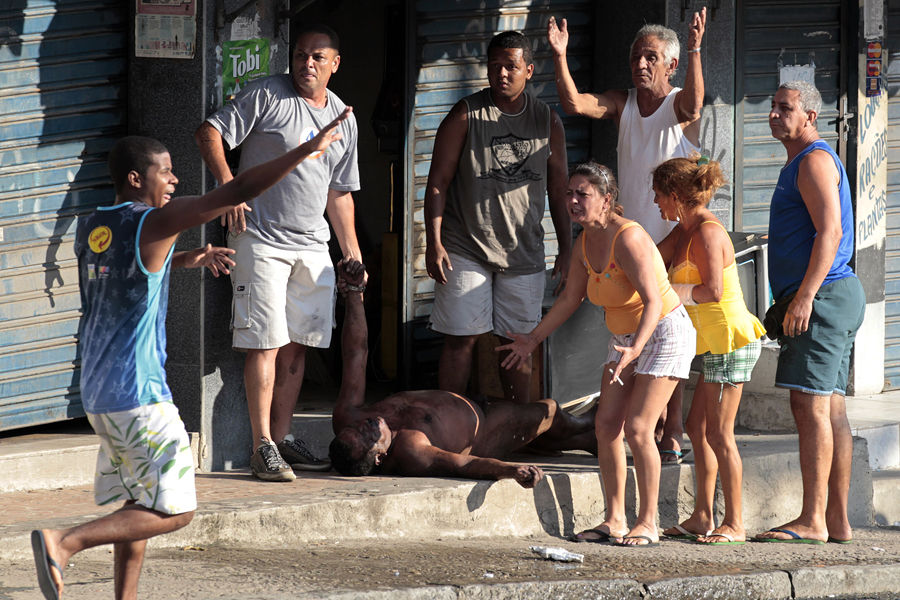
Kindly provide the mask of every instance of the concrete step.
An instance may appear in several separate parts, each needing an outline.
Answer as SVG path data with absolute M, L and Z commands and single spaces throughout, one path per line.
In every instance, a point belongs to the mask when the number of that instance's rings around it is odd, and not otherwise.
M 85 485 L 93 482 L 95 464 L 99 442 L 85 418 L 36 430 L 32 428 L 19 435 L 7 431 L 0 440 L 0 493 L 28 490 L 52 489 L 61 487 Z
M 524 490 L 512 482 L 493 483 L 421 478 L 414 494 L 403 479 L 388 478 L 344 479 L 333 473 L 324 474 L 331 482 L 350 481 L 359 489 L 347 495 L 340 490 L 301 498 L 306 523 L 321 523 L 320 532 L 313 526 L 303 533 L 313 539 L 325 539 L 345 529 L 363 537 L 415 536 L 424 523 L 440 524 L 441 534 L 463 537 L 485 535 L 528 535 L 532 530 L 567 532 L 591 526 L 603 519 L 603 497 L 595 458 L 583 453 L 572 453 L 557 462 L 547 461 L 548 485 L 537 490 Z M 84 423 L 70 431 L 0 437 L 0 492 L 48 489 L 70 486 L 89 486 L 92 481 L 97 442 Z M 744 466 L 744 519 L 749 532 L 779 524 L 799 513 L 802 491 L 796 435 L 743 433 L 737 436 Z M 867 438 L 856 438 L 850 502 L 852 525 L 891 524 L 900 521 L 896 500 L 900 487 L 897 470 L 883 476 L 869 467 Z M 663 467 L 660 488 L 660 523 L 666 526 L 685 518 L 692 511 L 694 491 L 693 466 L 689 461 L 683 465 Z M 292 431 L 316 453 L 325 456 L 332 436 L 329 413 L 318 410 L 297 414 Z M 628 473 L 627 504 L 633 511 L 637 493 L 632 470 Z M 390 506 L 406 506 L 399 523 L 385 518 Z M 215 523 L 217 507 L 212 502 L 198 526 L 207 518 Z M 240 510 L 241 501 L 254 497 L 249 493 L 230 503 L 229 510 Z M 241 474 L 233 474 L 255 490 L 260 485 Z M 248 511 L 262 519 L 271 506 Z M 542 462 L 537 457 L 517 456 L 518 462 Z M 719 493 L 719 519 L 723 509 Z M 260 488 L 260 493 L 269 493 L 269 488 Z M 204 505 L 208 495 L 200 493 Z
M 241 473 L 217 473 L 198 476 L 198 494 L 201 504 L 191 525 L 157 541 L 170 547 L 221 543 L 237 545 L 299 544 L 329 540 L 518 537 L 542 534 L 565 536 L 602 522 L 605 506 L 595 457 L 576 451 L 560 458 L 536 460 L 532 456 L 516 455 L 517 462 L 539 462 L 548 478 L 534 489 L 524 489 L 511 480 L 497 482 L 436 478 L 409 478 L 387 477 L 343 478 L 331 473 L 301 474 L 295 482 L 284 484 L 260 483 Z M 802 497 L 796 437 L 788 435 L 740 435 L 739 443 L 744 465 L 744 519 L 748 532 L 762 531 L 791 519 L 800 511 Z M 0 509 L 6 520 L 0 531 L 0 558 L 18 559 L 29 554 L 28 533 L 32 528 L 71 524 L 108 511 L 92 505 L 89 485 L 78 488 L 19 494 L 0 494 Z M 659 509 L 661 526 L 669 526 L 687 517 L 693 507 L 693 467 L 687 463 L 662 468 Z M 866 468 L 865 440 L 857 439 L 854 449 L 854 475 L 850 493 L 851 523 L 859 527 L 873 524 L 871 472 Z M 633 523 L 637 492 L 633 469 L 629 468 L 626 484 L 626 503 Z M 23 510 L 27 503 L 38 503 L 31 510 Z
M 869 447 L 869 463 L 873 470 L 900 468 L 900 392 L 890 392 L 873 396 L 860 396 L 847 399 L 847 412 L 853 434 L 866 439 Z
M 878 525 L 900 527 L 900 468 L 872 471 L 874 520 Z

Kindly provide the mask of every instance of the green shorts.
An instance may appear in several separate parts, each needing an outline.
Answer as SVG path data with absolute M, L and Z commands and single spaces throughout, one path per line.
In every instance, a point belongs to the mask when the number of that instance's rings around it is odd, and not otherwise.
M 779 336 L 778 341 L 781 346 L 775 380 L 775 386 L 815 395 L 846 394 L 851 350 L 858 330 L 863 321 L 866 301 L 863 287 L 856 276 L 841 279 L 821 287 L 815 296 L 807 331 L 797 336 Z
M 706 383 L 716 383 L 737 384 L 749 381 L 753 370 L 761 352 L 761 341 L 757 340 L 726 354 L 712 354 L 708 352 L 702 355 L 702 374 Z

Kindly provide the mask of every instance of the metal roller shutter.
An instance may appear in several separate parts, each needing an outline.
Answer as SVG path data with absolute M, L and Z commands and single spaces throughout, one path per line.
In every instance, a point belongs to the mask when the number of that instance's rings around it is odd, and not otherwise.
M 77 328 L 80 312 L 77 269 L 72 247 L 76 216 L 113 199 L 104 159 L 113 141 L 125 132 L 125 86 L 126 60 L 125 5 L 115 0 L 14 0 L 0 8 L 0 286 L 0 430 L 56 421 L 83 415 L 78 386 Z
M 846 84 L 841 72 L 841 20 L 842 0 L 755 0 L 740 3 L 738 12 L 737 35 L 735 157 L 735 231 L 766 233 L 768 229 L 768 212 L 772 193 L 785 158 L 784 146 L 771 136 L 768 121 L 771 100 L 779 83 L 779 63 L 786 65 L 815 63 L 815 82 L 823 97 L 823 107 L 819 117 L 819 133 L 844 159 L 836 123 L 841 109 L 842 89 Z

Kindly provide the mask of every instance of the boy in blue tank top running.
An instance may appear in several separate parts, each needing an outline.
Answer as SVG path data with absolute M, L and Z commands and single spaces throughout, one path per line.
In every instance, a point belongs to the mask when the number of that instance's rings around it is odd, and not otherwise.
M 226 184 L 202 196 L 172 199 L 177 181 L 166 146 L 151 138 L 132 136 L 121 139 L 110 152 L 109 165 L 116 193 L 115 203 L 79 219 L 75 243 L 83 311 L 79 332 L 82 400 L 88 418 L 100 439 L 95 484 L 95 500 L 100 506 L 123 500 L 124 506 L 101 518 L 68 529 L 32 531 L 32 547 L 41 591 L 46 599 L 58 599 L 63 589 L 63 569 L 73 555 L 92 546 L 114 544 L 114 585 L 116 598 L 135 598 L 147 539 L 180 529 L 190 523 L 196 507 L 192 457 L 187 435 L 165 378 L 166 342 L 165 325 L 170 267 L 208 267 L 214 275 L 230 272 L 233 250 L 208 246 L 187 252 L 173 252 L 178 233 L 211 220 L 269 188 L 310 155 L 324 150 L 342 136 L 334 129 L 351 114 L 349 107 L 312 139 L 270 161 L 248 170 Z

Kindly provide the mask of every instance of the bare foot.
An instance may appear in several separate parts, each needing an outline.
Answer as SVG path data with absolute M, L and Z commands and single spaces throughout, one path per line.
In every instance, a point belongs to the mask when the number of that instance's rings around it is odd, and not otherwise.
M 735 528 L 723 525 L 705 535 L 697 538 L 696 542 L 703 544 L 710 544 L 726 542 L 742 542 L 746 541 L 746 531 L 742 528 Z
M 641 546 L 655 544 L 659 542 L 659 536 L 655 528 L 639 525 L 637 525 L 624 536 L 616 540 L 616 544 L 624 546 Z
M 657 445 L 660 455 L 661 464 L 679 464 L 683 459 L 687 452 L 682 451 L 681 443 L 674 437 L 667 435 L 663 435 Z
M 695 538 L 708 533 L 714 526 L 714 522 L 704 522 L 700 519 L 692 516 L 677 526 L 671 527 L 663 531 L 663 535 L 667 537 L 683 539 L 688 538 Z
M 814 528 L 798 520 L 796 520 L 756 535 L 755 538 L 759 540 L 790 540 L 795 539 L 812 540 L 824 542 L 828 539 L 828 534 L 827 530 Z M 797 537 L 792 536 L 788 531 L 794 533 Z
M 852 539 L 852 529 L 847 518 L 846 513 L 832 518 L 826 510 L 826 523 L 829 541 L 848 541 Z

